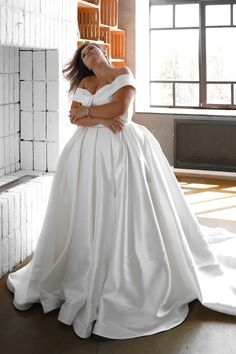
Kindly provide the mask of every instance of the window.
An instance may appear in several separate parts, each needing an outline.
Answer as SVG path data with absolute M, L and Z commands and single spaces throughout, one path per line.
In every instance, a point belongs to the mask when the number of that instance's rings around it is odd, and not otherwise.
M 136 56 L 137 61 L 136 74 L 142 84 L 140 99 L 144 100 L 147 106 L 152 107 L 225 109 L 236 109 L 236 5 L 235 1 L 221 1 L 217 0 L 205 1 L 144 0 L 140 1 L 136 0 L 137 11 L 136 16 L 136 33 L 137 37 L 136 44 L 137 49 Z M 141 27 L 145 17 L 148 28 Z M 144 68 L 144 62 L 148 64 Z M 141 15 L 143 20 L 139 21 Z

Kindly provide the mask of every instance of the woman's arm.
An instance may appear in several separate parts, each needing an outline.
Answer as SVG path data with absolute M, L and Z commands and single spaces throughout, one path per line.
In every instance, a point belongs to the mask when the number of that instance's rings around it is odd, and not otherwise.
M 102 123 L 100 118 L 86 118 L 78 119 L 75 117 L 75 113 L 72 113 L 80 109 L 82 107 L 81 103 L 80 103 L 76 101 L 72 101 L 70 112 L 69 114 L 70 120 L 71 123 L 76 125 L 87 126 L 91 126 Z
M 125 86 L 116 91 L 116 92 L 113 96 L 112 102 L 106 104 L 93 106 L 89 107 L 89 114 L 91 118 L 98 117 L 104 119 L 115 117 L 117 118 L 120 117 L 127 112 L 129 106 L 131 101 L 134 96 L 135 90 L 132 86 Z M 88 113 L 87 107 L 82 106 L 77 109 L 73 109 L 71 113 L 75 115 L 75 117 L 80 118 L 86 117 Z
M 94 118 L 77 118 L 71 113 L 69 114 L 71 123 L 77 125 L 85 127 L 87 127 L 102 123 L 101 124 L 105 125 L 108 128 L 114 133 L 119 132 L 123 129 L 124 125 L 122 121 L 118 118 L 112 118 L 106 119 L 98 118 L 92 117 Z M 72 101 L 71 107 L 71 111 L 72 109 L 74 110 L 78 109 L 82 107 L 81 103 L 74 101 Z

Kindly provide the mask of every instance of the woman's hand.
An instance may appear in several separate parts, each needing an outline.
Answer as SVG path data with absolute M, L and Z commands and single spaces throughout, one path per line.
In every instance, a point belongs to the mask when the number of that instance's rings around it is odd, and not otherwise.
M 113 133 L 117 133 L 123 130 L 124 126 L 124 124 L 121 118 L 122 117 L 117 117 L 119 118 L 107 118 L 102 121 L 102 124 L 111 130 Z
M 79 118 L 83 118 L 86 117 L 87 112 L 87 108 L 83 106 L 78 107 L 80 108 L 74 108 L 69 111 L 69 116 L 71 120 L 71 122 Z

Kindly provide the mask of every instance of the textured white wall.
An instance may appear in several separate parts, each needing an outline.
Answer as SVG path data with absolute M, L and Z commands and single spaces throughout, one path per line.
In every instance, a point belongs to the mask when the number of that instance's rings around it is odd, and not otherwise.
M 34 249 L 38 239 L 45 213 L 52 180 L 52 173 L 44 171 L 54 171 L 60 152 L 75 129 L 70 123 L 68 118 L 69 100 L 67 95 L 68 85 L 62 78 L 62 67 L 76 49 L 77 37 L 77 0 L 0 0 L 0 185 L 16 179 L 25 174 L 45 174 L 31 181 L 12 188 L 5 192 L 0 194 L 0 277 L 13 269 L 13 267 L 30 255 Z
M 77 0 L 20 0 L 16 1 L 0 0 L 0 176 L 11 173 L 20 169 L 30 169 L 44 171 L 54 171 L 59 154 L 74 130 L 68 119 L 69 99 L 67 95 L 68 83 L 63 81 L 61 72 L 63 64 L 70 58 L 76 48 L 78 26 L 77 25 Z

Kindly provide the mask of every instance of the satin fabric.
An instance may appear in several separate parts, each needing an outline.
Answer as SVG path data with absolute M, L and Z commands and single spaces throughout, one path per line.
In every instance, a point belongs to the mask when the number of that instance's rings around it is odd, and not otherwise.
M 53 180 L 45 218 L 34 255 L 30 263 L 17 271 L 10 273 L 7 279 L 7 286 L 14 294 L 14 306 L 20 310 L 26 310 L 35 303 L 40 302 L 45 314 L 59 307 L 58 320 L 73 327 L 78 337 L 87 338 L 93 333 L 105 337 L 117 339 L 129 338 L 152 334 L 169 329 L 181 323 L 188 315 L 188 303 L 196 298 L 208 308 L 236 316 L 236 235 L 221 229 L 211 229 L 200 225 L 190 209 L 175 177 L 164 155 L 158 142 L 147 128 L 132 121 L 132 101 L 129 111 L 124 117 L 125 127 L 123 131 L 115 134 L 101 124 L 91 127 L 78 127 L 60 155 Z M 120 88 L 127 85 L 136 86 L 133 77 L 129 74 L 119 75 L 111 84 L 103 87 L 93 95 L 85 89 L 77 89 L 73 99 L 85 105 L 97 105 L 110 102 L 114 93 Z

